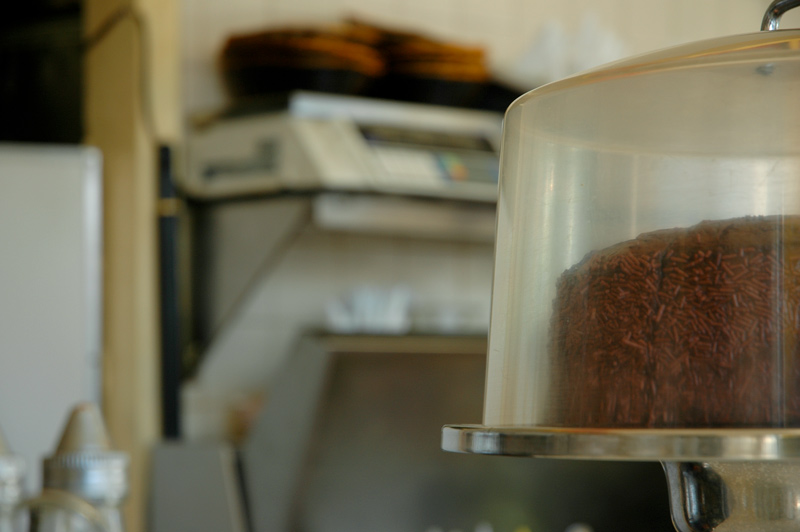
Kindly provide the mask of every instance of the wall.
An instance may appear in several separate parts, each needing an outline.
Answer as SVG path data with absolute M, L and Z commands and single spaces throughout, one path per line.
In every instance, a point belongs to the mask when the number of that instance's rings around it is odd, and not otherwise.
M 545 24 L 559 23 L 569 35 L 576 36 L 585 17 L 593 17 L 599 25 L 620 39 L 627 53 L 635 54 L 675 44 L 727 34 L 757 31 L 769 0 L 575 0 L 570 2 L 546 0 L 197 0 L 182 0 L 182 43 L 183 105 L 190 112 L 216 107 L 224 101 L 224 94 L 216 78 L 215 58 L 227 35 L 270 26 L 298 23 L 332 22 L 353 14 L 381 23 L 428 32 L 433 36 L 486 46 L 493 65 L 500 66 L 521 56 Z M 796 12 L 786 16 L 785 27 L 800 18 Z
M 191 439 L 211 439 L 225 436 L 231 427 L 233 412 L 247 409 L 251 399 L 268 390 L 270 380 L 286 355 L 292 352 L 300 334 L 325 326 L 326 304 L 348 295 L 355 288 L 367 286 L 380 289 L 402 286 L 411 292 L 412 318 L 419 327 L 433 326 L 443 332 L 457 319 L 472 332 L 485 332 L 488 327 L 493 251 L 491 243 L 464 243 L 331 232 L 308 226 L 291 239 L 290 244 L 267 261 L 273 264 L 268 273 L 261 272 L 234 316 L 215 338 L 207 352 L 202 371 L 184 389 L 184 434 Z

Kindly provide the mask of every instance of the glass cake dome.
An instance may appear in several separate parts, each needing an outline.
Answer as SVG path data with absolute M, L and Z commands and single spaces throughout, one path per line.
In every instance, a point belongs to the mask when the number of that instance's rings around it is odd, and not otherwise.
M 800 30 L 778 30 L 696 43 L 620 62 L 534 90 L 512 104 L 506 116 L 502 151 L 492 315 L 484 423 L 488 425 L 582 428 L 800 427 L 800 313 Z
M 764 18 L 762 32 L 694 43 L 625 60 L 538 88 L 515 101 L 506 113 L 501 159 L 492 304 L 483 425 L 444 427 L 441 447 L 450 451 L 512 456 L 662 461 L 667 476 L 674 525 L 680 532 L 799 530 L 800 526 L 800 30 L 777 30 L 781 13 L 800 4 L 800 0 L 774 0 Z
M 774 435 L 776 430 L 800 428 L 800 209 L 800 30 L 775 30 L 782 11 L 800 4 L 799 0 L 776 0 L 765 17 L 764 31 L 688 44 L 613 63 L 533 90 L 515 101 L 506 112 L 502 145 L 493 292 L 483 427 L 534 430 L 573 443 L 556 445 L 547 437 L 548 454 L 587 454 L 574 440 L 588 430 L 614 431 L 615 437 L 642 430 L 693 437 L 707 429 L 755 430 Z M 598 455 L 627 455 L 631 443 L 626 451 L 598 450 Z M 462 438 L 464 433 L 445 430 L 446 438 Z

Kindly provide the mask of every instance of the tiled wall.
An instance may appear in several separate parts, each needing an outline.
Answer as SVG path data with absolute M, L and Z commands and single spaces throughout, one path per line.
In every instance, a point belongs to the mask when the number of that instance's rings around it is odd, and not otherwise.
M 260 278 L 251 288 L 234 321 L 218 335 L 207 353 L 201 373 L 185 389 L 185 432 L 188 437 L 197 439 L 220 437 L 230 425 L 231 413 L 239 405 L 246 404 L 248 397 L 264 391 L 285 356 L 291 353 L 299 335 L 324 326 L 326 303 L 349 294 L 355 288 L 366 286 L 383 289 L 401 285 L 411 291 L 412 313 L 423 327 L 432 325 L 441 332 L 459 332 L 447 329 L 457 321 L 470 332 L 485 331 L 488 325 L 493 249 L 491 243 L 464 243 L 417 239 L 384 237 L 311 230 L 303 232 L 282 255 L 274 270 Z
M 616 36 L 624 43 L 626 52 L 635 54 L 679 43 L 727 34 L 757 31 L 768 0 L 413 0 L 182 0 L 183 91 L 185 108 L 190 111 L 207 110 L 221 104 L 225 98 L 216 75 L 215 58 L 227 35 L 275 25 L 332 22 L 349 15 L 356 15 L 381 23 L 422 31 L 438 37 L 486 46 L 493 65 L 501 65 L 515 59 L 531 44 L 544 24 L 560 24 L 568 34 L 575 35 L 585 16 L 594 17 L 599 25 Z M 786 17 L 790 22 L 800 17 L 794 13 Z

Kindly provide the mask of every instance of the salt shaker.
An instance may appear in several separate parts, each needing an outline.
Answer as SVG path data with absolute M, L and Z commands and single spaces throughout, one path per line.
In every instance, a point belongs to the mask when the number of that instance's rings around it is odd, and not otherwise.
M 79 405 L 73 410 L 65 427 L 55 453 L 43 461 L 43 490 L 41 495 L 27 503 L 30 513 L 30 532 L 123 532 L 124 528 L 120 511 L 120 506 L 128 492 L 127 468 L 129 460 L 127 454 L 112 450 L 108 436 L 98 408 L 95 404 L 85 403 Z

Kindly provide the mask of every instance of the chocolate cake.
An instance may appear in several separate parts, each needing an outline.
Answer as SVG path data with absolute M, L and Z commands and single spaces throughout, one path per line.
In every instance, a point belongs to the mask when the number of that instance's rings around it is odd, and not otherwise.
M 559 277 L 553 312 L 551 345 L 556 376 L 553 422 L 566 427 L 767 427 L 800 426 L 800 242 L 800 217 L 755 217 L 703 222 L 687 229 L 672 229 L 653 232 L 590 254 Z

